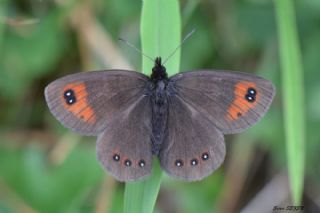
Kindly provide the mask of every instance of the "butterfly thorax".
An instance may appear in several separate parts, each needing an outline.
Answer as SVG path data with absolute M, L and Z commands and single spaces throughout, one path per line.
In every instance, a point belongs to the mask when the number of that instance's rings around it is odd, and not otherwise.
M 152 70 L 152 72 L 151 77 L 152 81 L 156 83 L 157 81 L 166 80 L 168 79 L 166 69 L 162 64 L 161 59 L 161 57 L 157 57 L 155 60 L 155 64 Z
M 152 117 L 152 135 L 151 139 L 152 143 L 152 150 L 153 154 L 157 155 L 158 154 L 165 135 L 167 120 L 168 110 L 167 95 L 166 88 L 168 83 L 168 79 L 166 71 L 166 68 L 162 65 L 160 56 L 155 59 L 155 64 L 152 70 L 151 79 L 153 86 L 153 91 L 151 96 L 152 106 L 152 112 L 153 110 Z

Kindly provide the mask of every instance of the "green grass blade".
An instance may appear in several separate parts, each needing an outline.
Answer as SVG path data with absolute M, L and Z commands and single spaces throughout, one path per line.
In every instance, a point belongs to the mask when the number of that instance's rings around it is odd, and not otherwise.
M 167 58 L 180 43 L 181 39 L 181 20 L 179 6 L 179 2 L 176 0 L 143 0 L 143 5 L 141 21 L 141 31 L 142 49 L 144 53 L 154 58 L 159 56 L 163 58 L 163 60 Z M 166 66 L 169 76 L 174 74 L 178 72 L 180 64 L 180 50 L 167 62 Z M 143 67 L 142 69 L 144 73 L 149 75 L 154 64 L 155 63 L 146 58 L 143 58 Z
M 294 1 L 290 0 L 275 0 L 276 15 L 278 28 L 280 53 L 282 72 L 282 89 L 284 100 L 284 114 L 286 137 L 286 144 L 288 165 L 290 185 L 292 193 L 292 199 L 295 205 L 299 205 L 300 204 L 303 192 L 304 172 L 305 146 L 305 115 L 304 106 L 305 102 L 304 100 L 303 71 L 299 46 L 298 37 L 296 25 L 294 5 Z
M 141 29 L 142 51 L 153 58 L 160 56 L 164 61 L 180 43 L 181 39 L 181 25 L 179 5 L 178 0 L 144 0 L 143 4 L 141 22 Z M 162 173 L 157 159 L 154 159 L 153 168 L 151 177 L 144 181 L 133 183 L 126 183 L 125 189 L 124 208 L 124 212 L 129 213 L 148 213 L 153 212 L 154 207 L 160 187 Z M 165 64 L 169 76 L 178 72 L 180 64 L 180 50 L 178 50 L 176 54 Z M 154 62 L 143 56 L 142 66 L 143 65 L 142 69 L 145 74 L 150 75 Z
M 2 50 L 3 51 L 2 45 L 4 34 L 5 24 L 1 22 L 0 23 L 0 55 Z M 2 6 L 0 3 L 0 17 L 2 17 L 4 19 L 6 16 L 7 3 L 3 3 Z
M 153 167 L 153 171 L 151 176 L 148 180 L 132 183 L 126 183 L 125 189 L 124 210 L 125 213 L 149 213 L 153 212 L 154 207 L 160 187 L 162 173 L 157 161 L 154 160 Z

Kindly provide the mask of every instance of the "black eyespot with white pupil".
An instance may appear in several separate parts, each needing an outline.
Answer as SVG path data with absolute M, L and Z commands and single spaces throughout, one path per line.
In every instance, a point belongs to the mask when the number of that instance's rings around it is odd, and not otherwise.
M 124 165 L 128 167 L 131 166 L 132 163 L 131 160 L 127 159 L 124 161 Z
M 191 165 L 194 166 L 198 165 L 198 160 L 196 159 L 192 159 L 190 162 Z
M 138 164 L 140 167 L 144 167 L 145 165 L 145 161 L 144 160 L 140 160 Z
M 113 160 L 118 162 L 120 160 L 120 156 L 118 154 L 114 154 L 116 155 L 113 155 Z
M 76 101 L 76 97 L 74 91 L 71 89 L 69 89 L 64 92 L 64 97 L 66 104 L 71 105 L 75 103 Z
M 246 95 L 245 98 L 246 96 L 247 101 L 252 102 L 256 101 L 255 100 L 255 97 L 250 95 Z
M 253 88 L 249 88 L 248 90 L 248 94 L 255 95 L 256 95 L 256 90 Z
M 178 167 L 182 167 L 183 165 L 183 161 L 179 159 L 175 161 L 175 165 Z
M 254 102 L 256 99 L 257 92 L 256 91 L 254 88 L 248 88 L 247 93 L 245 96 L 245 99 L 249 102 Z
M 201 157 L 202 160 L 205 161 L 209 159 L 209 154 L 207 153 L 203 153 Z

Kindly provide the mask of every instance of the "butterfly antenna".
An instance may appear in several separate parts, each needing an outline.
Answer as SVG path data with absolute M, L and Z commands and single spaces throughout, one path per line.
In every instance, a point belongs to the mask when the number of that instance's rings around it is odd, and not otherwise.
M 118 40 L 124 43 L 129 46 L 142 55 L 149 59 L 153 62 L 154 62 L 154 59 L 151 57 L 145 54 L 139 49 L 135 46 L 126 40 L 122 38 L 118 38 Z
M 195 29 L 194 29 L 186 35 L 182 41 L 169 56 L 164 60 L 163 65 L 176 53 L 179 48 L 180 50 L 180 48 L 185 42 L 195 31 Z

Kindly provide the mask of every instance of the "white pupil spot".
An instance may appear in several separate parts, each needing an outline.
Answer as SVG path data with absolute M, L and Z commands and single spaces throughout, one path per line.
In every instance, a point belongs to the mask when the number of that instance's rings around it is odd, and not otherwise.
M 183 165 L 183 164 L 182 160 L 176 160 L 175 162 L 175 166 L 180 167 L 184 166 Z
M 115 161 L 119 161 L 120 160 L 120 156 L 116 154 L 113 156 L 113 158 Z
M 203 160 L 207 160 L 209 158 L 208 154 L 203 154 L 202 157 Z
M 126 166 L 131 166 L 131 161 L 130 160 L 126 160 L 125 163 Z

